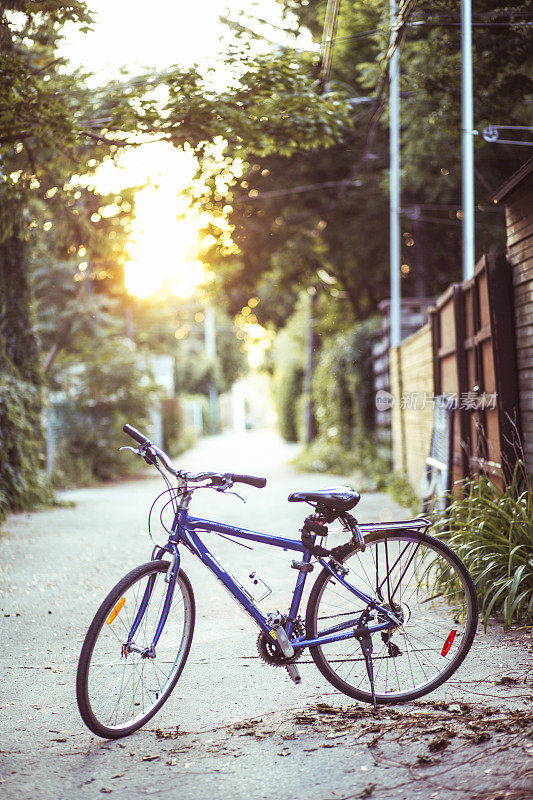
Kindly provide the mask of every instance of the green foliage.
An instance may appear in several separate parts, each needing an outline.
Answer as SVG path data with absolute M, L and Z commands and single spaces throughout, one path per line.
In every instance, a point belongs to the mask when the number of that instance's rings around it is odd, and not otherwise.
M 0 377 L 0 521 L 9 512 L 27 510 L 52 502 L 52 494 L 50 485 L 43 472 L 43 458 L 42 453 L 43 443 L 40 416 L 42 402 L 40 390 L 31 382 L 23 380 L 15 373 L 10 373 L 4 362 Z
M 353 470 L 372 440 L 373 418 L 372 345 L 379 326 L 378 320 L 372 319 L 359 324 L 346 333 L 338 332 L 343 323 L 342 304 L 333 309 L 330 302 L 321 303 L 328 298 L 319 298 L 313 305 L 313 325 L 320 346 L 314 357 L 312 385 L 312 399 L 318 430 L 317 442 L 312 446 L 310 458 L 317 457 L 324 470 L 335 465 Z M 303 421 L 303 403 L 302 398 L 310 308 L 309 294 L 303 293 L 298 300 L 295 311 L 285 326 L 277 335 L 272 349 L 274 397 L 278 414 L 278 424 L 281 434 L 289 441 L 296 441 L 301 437 Z
M 335 451 L 349 451 L 371 441 L 374 424 L 373 397 L 372 349 L 379 326 L 379 320 L 373 318 L 355 326 L 346 333 L 338 334 L 323 345 L 313 374 L 313 398 L 318 430 L 318 439 Z
M 311 150 L 319 146 L 331 146 L 351 123 L 345 91 L 333 90 L 326 96 L 320 94 L 314 74 L 314 63 L 305 52 L 287 49 L 270 54 L 252 55 L 243 41 L 225 59 L 225 67 L 233 72 L 235 80 L 227 90 L 215 93 L 206 89 L 201 77 L 195 70 L 176 72 L 165 79 L 170 89 L 166 112 L 168 118 L 162 129 L 174 144 L 181 146 L 187 142 L 196 147 L 212 142 L 218 137 L 228 140 L 237 154 L 255 154 L 262 156 L 275 152 L 287 156 L 300 150 Z
M 527 477 L 523 462 L 518 461 L 510 481 L 506 482 L 502 475 L 495 483 L 484 477 L 461 483 L 451 504 L 442 514 L 435 525 L 438 536 L 450 544 L 467 566 L 474 580 L 479 595 L 481 612 L 486 626 L 491 616 L 502 620 L 506 629 L 514 623 L 532 624 L 533 620 L 533 489 Z M 440 585 L 446 590 L 451 589 L 449 575 L 443 571 L 439 576 Z
M 302 297 L 295 312 L 287 323 L 284 329 L 279 332 L 274 342 L 272 351 L 273 369 L 273 391 L 279 432 L 286 441 L 298 441 L 301 430 L 301 406 L 298 402 L 303 390 L 303 385 L 308 298 Z
M 386 478 L 385 483 L 385 487 L 392 498 L 400 505 L 410 510 L 414 514 L 418 514 L 420 507 L 420 499 L 408 480 L 402 475 L 398 473 L 389 473 Z
M 59 453 L 55 460 L 55 481 L 61 485 L 72 483 L 84 483 L 94 480 L 107 480 L 127 472 L 131 465 L 117 450 L 124 442 L 122 429 L 125 422 L 133 422 L 141 429 L 147 426 L 150 405 L 153 401 L 154 387 L 138 367 L 135 347 L 130 341 L 115 337 L 97 342 L 86 339 L 84 348 L 71 369 L 63 368 L 64 389 L 66 397 L 64 418 Z
M 346 327 L 375 313 L 379 301 L 388 295 L 388 244 L 383 232 L 388 229 L 388 168 L 387 55 L 390 37 L 390 4 L 381 0 L 346 0 L 340 8 L 329 86 L 340 87 L 356 100 L 350 112 L 352 126 L 343 128 L 330 148 L 318 146 L 312 151 L 297 150 L 288 156 L 278 151 L 259 156 L 257 147 L 246 150 L 244 173 L 222 192 L 213 184 L 211 195 L 202 200 L 206 208 L 232 206 L 229 215 L 239 253 L 225 249 L 221 240 L 210 255 L 214 269 L 220 273 L 219 288 L 235 313 L 252 293 L 261 298 L 259 320 L 280 326 L 301 287 L 313 283 L 333 298 L 344 296 L 348 305 Z M 402 112 L 402 261 L 410 270 L 402 273 L 402 295 L 432 296 L 460 277 L 461 230 L 460 103 L 460 31 L 455 0 L 417 3 L 405 29 L 401 49 Z M 533 30 L 527 21 L 533 7 L 531 1 L 504 3 L 482 0 L 475 7 L 474 48 L 475 128 L 481 132 L 488 122 L 531 127 Z M 474 140 L 476 167 L 476 254 L 504 247 L 504 213 L 495 209 L 490 198 L 498 186 L 514 172 L 524 160 L 524 148 L 488 143 L 479 135 Z M 320 41 L 326 7 L 326 0 L 311 0 L 305 3 L 285 0 L 284 5 Z M 295 28 L 290 13 L 286 24 Z
M 229 317 L 222 311 L 217 310 L 215 321 L 216 354 L 214 358 L 208 355 L 205 348 L 204 311 L 199 304 L 190 304 L 179 312 L 180 327 L 177 332 L 183 337 L 177 340 L 173 337 L 172 349 L 168 350 L 175 358 L 175 384 L 177 392 L 181 394 L 201 394 L 207 396 L 214 385 L 219 393 L 227 392 L 231 386 L 245 371 L 245 358 L 236 335 L 237 331 Z M 195 316 L 200 313 L 200 321 L 196 321 Z
M 163 401 L 162 408 L 163 440 L 161 444 L 162 448 L 173 457 L 175 457 L 193 446 L 195 442 L 195 436 L 193 432 L 184 427 L 179 398 L 171 398 Z
M 31 292 L 28 273 L 25 244 L 21 237 L 19 223 L 14 219 L 9 237 L 0 242 L 0 518 L 8 512 L 26 509 L 51 501 L 51 489 L 42 472 L 43 433 L 41 423 L 42 397 L 42 376 L 38 359 L 38 345 L 31 312 Z

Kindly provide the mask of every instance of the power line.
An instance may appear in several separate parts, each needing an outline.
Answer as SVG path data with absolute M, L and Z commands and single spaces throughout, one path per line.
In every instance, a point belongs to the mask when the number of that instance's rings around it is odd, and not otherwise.
M 320 183 L 297 186 L 286 189 L 275 190 L 240 196 L 231 201 L 233 204 L 247 202 L 264 199 L 314 191 L 324 188 L 336 187 L 341 186 L 357 188 L 363 185 L 362 181 L 356 180 L 345 179 L 336 181 L 325 181 Z
M 529 27 L 533 26 L 533 22 L 528 22 L 522 21 L 520 22 L 472 22 L 472 27 L 513 27 L 520 26 Z M 423 26 L 434 27 L 461 27 L 461 22 L 434 22 L 427 20 L 423 21 L 416 21 L 408 23 L 408 27 L 419 27 Z
M 437 224 L 462 227 L 463 223 L 461 220 L 453 220 L 421 215 L 416 218 L 416 221 L 422 221 Z M 503 226 L 477 222 L 475 225 L 476 227 L 489 228 L 501 230 Z M 402 211 L 402 216 L 410 216 L 403 211 Z
M 395 25 L 391 29 L 391 42 L 383 65 L 381 74 L 377 84 L 371 120 L 366 135 L 361 156 L 355 163 L 350 174 L 350 179 L 353 180 L 362 162 L 366 157 L 380 118 L 385 106 L 383 96 L 388 76 L 389 67 L 392 56 L 398 49 L 398 53 L 405 37 L 406 25 L 415 8 L 417 0 L 402 0 L 399 7 Z M 338 195 L 339 201 L 345 195 L 342 188 Z

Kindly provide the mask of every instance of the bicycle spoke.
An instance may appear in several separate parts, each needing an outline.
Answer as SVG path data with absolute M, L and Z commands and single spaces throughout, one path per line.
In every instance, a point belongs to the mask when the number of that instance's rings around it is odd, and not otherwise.
M 365 551 L 357 551 L 345 560 L 350 572 L 350 583 L 358 588 L 372 586 L 371 595 L 377 604 L 394 613 L 400 624 L 389 628 L 387 633 L 380 631 L 372 633 L 374 674 L 374 684 L 379 703 L 421 696 L 444 681 L 460 664 L 471 644 L 477 619 L 477 607 L 474 593 L 466 584 L 468 577 L 465 569 L 457 567 L 455 557 L 438 541 L 412 532 L 406 533 L 375 534 L 367 544 Z M 318 578 L 313 591 L 314 621 L 310 620 L 308 636 L 316 637 L 317 624 L 321 626 L 321 635 L 335 632 L 335 624 L 342 631 L 342 625 L 356 615 L 354 595 L 325 573 Z M 352 696 L 372 700 L 367 685 L 361 690 L 362 675 L 367 680 L 363 657 L 355 655 L 348 647 L 341 649 L 332 644 L 311 648 L 311 653 L 318 667 L 337 688 Z M 442 591 L 437 582 L 440 574 L 451 574 L 457 588 Z M 370 627 L 385 620 L 384 614 L 369 607 L 366 624 Z M 451 632 L 453 645 L 442 656 L 441 652 Z M 357 618 L 359 623 L 364 607 Z
M 116 587 L 116 594 L 111 594 L 98 613 L 93 626 L 99 621 L 94 633 L 90 630 L 84 646 L 87 656 L 82 652 L 77 682 L 78 702 L 83 718 L 91 729 L 100 735 L 115 736 L 138 727 L 156 711 L 169 695 L 185 661 L 190 645 L 194 620 L 194 606 L 188 583 L 180 577 L 176 583 L 166 622 L 162 629 L 153 658 L 149 653 L 166 599 L 169 585 L 163 580 L 168 568 L 168 562 L 150 562 L 135 570 Z M 145 597 L 148 585 L 151 589 L 149 599 Z M 132 638 L 131 633 L 134 623 L 137 627 Z M 83 680 L 87 688 L 83 690 Z

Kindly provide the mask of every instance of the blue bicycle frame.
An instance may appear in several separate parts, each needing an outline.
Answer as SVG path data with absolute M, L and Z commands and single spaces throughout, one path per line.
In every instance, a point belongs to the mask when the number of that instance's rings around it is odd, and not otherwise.
M 159 622 L 152 643 L 152 649 L 156 646 L 168 615 L 175 583 L 178 574 L 180 559 L 178 545 L 184 543 L 219 580 L 264 633 L 269 634 L 274 630 L 248 593 L 243 588 L 224 568 L 211 553 L 199 536 L 198 530 L 265 544 L 283 549 L 303 553 L 303 563 L 311 562 L 312 553 L 301 541 L 245 529 L 189 515 L 187 508 L 180 507 L 177 511 L 167 545 L 154 552 L 154 558 L 161 558 L 166 551 L 173 556 L 167 576 L 169 586 Z M 359 629 L 353 619 L 322 632 L 315 639 L 307 639 L 303 636 L 291 638 L 292 629 L 297 616 L 308 573 L 299 571 L 285 628 L 288 639 L 294 650 L 317 645 L 321 645 L 356 637 L 363 632 L 367 634 L 397 626 L 401 623 L 390 609 L 377 603 L 375 599 L 351 584 L 323 558 L 319 557 L 318 562 L 355 596 L 378 614 L 382 621 Z M 406 522 L 359 525 L 362 534 L 377 530 L 405 529 Z M 130 642 L 144 614 L 153 586 L 149 582 L 130 634 Z

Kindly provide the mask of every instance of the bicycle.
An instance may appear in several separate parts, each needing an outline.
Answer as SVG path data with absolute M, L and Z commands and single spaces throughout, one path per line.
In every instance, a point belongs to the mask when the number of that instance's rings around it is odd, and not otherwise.
M 473 580 L 456 554 L 445 544 L 426 533 L 431 522 L 424 517 L 400 522 L 360 524 L 349 512 L 359 503 L 360 493 L 345 486 L 290 494 L 288 501 L 309 503 L 315 512 L 306 517 L 297 540 L 191 516 L 188 510 L 193 493 L 201 487 L 228 493 L 237 482 L 259 488 L 266 486 L 266 478 L 229 473 L 190 473 L 177 469 L 167 454 L 131 425 L 123 429 L 139 446 L 126 448 L 156 467 L 166 482 L 165 505 L 171 504 L 172 520 L 166 544 L 154 546 L 150 561 L 131 570 L 107 595 L 90 625 L 81 650 L 76 681 L 78 708 L 87 727 L 102 738 L 120 738 L 140 728 L 162 707 L 174 689 L 187 660 L 194 632 L 195 603 L 192 585 L 180 566 L 180 544 L 192 552 L 218 579 L 259 628 L 257 647 L 265 663 L 285 667 L 294 683 L 300 683 L 297 661 L 307 647 L 317 668 L 335 688 L 353 698 L 378 705 L 399 703 L 417 699 L 444 683 L 462 663 L 471 646 L 477 626 L 478 606 Z M 211 531 L 230 539 L 262 543 L 300 554 L 290 565 L 298 572 L 289 610 L 263 613 L 245 587 L 216 560 L 198 534 Z M 306 580 L 314 567 L 313 558 L 322 568 L 309 594 L 304 620 L 298 613 Z M 325 545 L 331 523 L 338 519 L 349 540 L 329 550 Z M 177 480 L 174 486 L 164 470 Z

